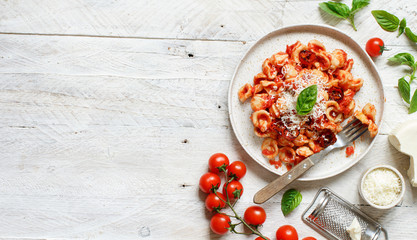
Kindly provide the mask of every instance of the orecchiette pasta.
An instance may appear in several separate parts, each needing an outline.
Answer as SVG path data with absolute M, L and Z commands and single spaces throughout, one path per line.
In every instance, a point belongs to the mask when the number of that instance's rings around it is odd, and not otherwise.
M 277 75 L 277 66 L 273 65 L 268 57 L 264 62 L 262 66 L 262 70 L 265 75 L 266 75 L 268 79 L 273 80 Z
M 370 133 L 371 137 L 375 137 L 378 132 L 378 128 L 374 122 L 375 120 L 375 115 L 376 113 L 375 106 L 369 103 L 368 103 L 363 107 L 362 111 L 355 111 L 355 117 L 361 121 L 364 124 L 368 126 L 368 129 Z
M 279 153 L 279 149 L 276 140 L 271 138 L 265 138 L 263 142 L 261 147 L 262 149 L 262 154 L 266 157 L 270 159 L 274 159 Z
M 296 154 L 300 156 L 307 157 L 308 157 L 314 154 L 314 152 L 307 146 L 303 146 L 296 149 Z
M 254 95 L 251 100 L 251 107 L 253 111 L 257 111 L 261 110 L 266 109 L 269 102 L 269 97 L 267 93 L 260 93 L 258 94 L 254 94 Z
M 287 163 L 294 163 L 296 155 L 296 153 L 294 149 L 290 147 L 284 147 L 279 149 L 279 157 L 280 161 Z
M 245 84 L 245 85 L 240 88 L 238 92 L 239 100 L 242 102 L 244 102 L 253 95 L 253 86 L 248 83 Z
M 262 63 L 262 71 L 254 76 L 252 85 L 248 83 L 241 87 L 238 92 L 239 100 L 243 103 L 251 97 L 250 105 L 253 111 L 251 118 L 254 128 L 254 135 L 264 139 L 261 147 L 263 155 L 276 167 L 286 165 L 288 169 L 315 153 L 319 152 L 336 141 L 336 134 L 342 130 L 341 124 L 348 118 L 353 115 L 368 126 L 371 136 L 375 136 L 378 131 L 375 121 L 376 110 L 372 104 L 366 104 L 361 111 L 355 111 L 354 95 L 363 87 L 363 79 L 354 77 L 352 71 L 354 63 L 354 59 L 349 59 L 347 54 L 343 49 L 338 49 L 328 52 L 323 44 L 317 40 L 311 40 L 306 46 L 299 41 L 287 47 L 285 52 L 277 52 Z M 297 98 L 301 91 L 312 85 L 317 85 L 317 93 L 316 102 L 311 112 L 306 115 L 297 114 L 296 106 Z
M 265 132 L 268 130 L 269 126 L 271 123 L 271 117 L 268 111 L 262 110 L 260 110 L 253 113 L 251 118 L 252 118 L 253 125 L 261 130 L 261 132 Z
M 335 49 L 331 54 L 331 67 L 329 68 L 333 69 L 342 68 L 344 65 L 347 59 L 347 53 L 340 49 Z

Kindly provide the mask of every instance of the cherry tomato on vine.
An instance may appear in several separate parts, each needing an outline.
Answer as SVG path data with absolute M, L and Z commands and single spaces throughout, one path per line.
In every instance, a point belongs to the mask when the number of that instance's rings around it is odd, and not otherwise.
M 260 237 L 258 237 L 254 240 L 264 240 L 264 238 Z M 266 238 L 269 240 L 271 238 Z
M 264 209 L 262 207 L 258 206 L 252 206 L 247 208 L 244 214 L 244 220 L 249 224 L 256 226 L 256 225 L 260 225 L 264 223 L 266 219 L 266 213 Z
M 207 193 L 211 192 L 213 188 L 218 188 L 220 185 L 221 181 L 219 176 L 213 173 L 210 172 L 203 174 L 200 179 L 199 186 L 202 192 Z
M 230 222 L 231 222 L 230 218 L 226 215 L 225 214 L 217 213 L 211 219 L 210 223 L 210 227 L 213 232 L 217 234 L 224 234 L 228 232 L 228 229 L 226 228 L 230 227 Z
M 226 190 L 226 183 L 223 188 L 223 193 L 226 197 L 228 196 L 230 200 L 235 199 L 237 199 L 241 197 L 243 193 L 243 188 L 242 184 L 238 181 L 236 180 L 232 180 L 228 185 Z M 238 197 L 235 197 L 235 193 L 236 195 Z
M 226 202 L 226 199 L 224 195 L 222 193 L 218 192 L 217 191 L 217 195 L 213 193 L 210 193 L 207 197 L 205 201 L 205 205 L 208 210 L 211 211 L 218 209 L 219 210 L 225 207 L 226 205 L 225 200 Z
M 316 238 L 312 237 L 306 237 L 301 240 L 318 240 Z
M 228 168 L 228 175 L 229 177 L 233 177 L 237 180 L 238 180 L 244 177 L 246 173 L 246 167 L 244 163 L 240 161 L 236 161 L 232 163 L 231 163 Z
M 372 38 L 368 40 L 366 44 L 366 52 L 370 55 L 368 56 L 375 57 L 379 56 L 384 52 L 382 51 L 386 50 L 383 40 L 379 38 Z
M 219 172 L 219 168 L 224 168 L 225 171 L 228 168 L 229 164 L 229 160 L 227 156 L 225 154 L 221 153 L 214 153 L 209 159 L 209 170 L 210 172 L 218 174 Z
M 282 225 L 276 232 L 276 236 L 277 240 L 298 240 L 298 234 L 296 230 L 293 226 L 289 225 Z

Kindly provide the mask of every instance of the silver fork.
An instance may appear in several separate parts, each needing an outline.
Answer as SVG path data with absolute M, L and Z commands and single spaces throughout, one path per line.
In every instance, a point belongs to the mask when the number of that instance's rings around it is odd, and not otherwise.
M 362 124 L 357 118 L 346 125 L 336 136 L 337 140 L 334 144 L 329 146 L 323 150 L 305 159 L 297 165 L 287 172 L 272 182 L 267 185 L 256 193 L 254 197 L 253 202 L 259 204 L 265 202 L 289 184 L 299 177 L 323 158 L 327 154 L 334 149 L 339 148 L 346 146 L 357 139 L 361 136 L 368 131 L 367 125 Z

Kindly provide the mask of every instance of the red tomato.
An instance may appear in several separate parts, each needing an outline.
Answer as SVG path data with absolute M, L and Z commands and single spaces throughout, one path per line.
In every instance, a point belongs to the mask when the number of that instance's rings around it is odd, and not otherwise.
M 252 206 L 247 208 L 244 214 L 244 219 L 248 224 L 255 225 L 260 225 L 264 223 L 266 219 L 266 213 L 264 209 L 262 207 L 258 206 Z
M 366 52 L 370 55 L 368 56 L 375 57 L 380 56 L 383 52 L 385 49 L 386 51 L 385 46 L 383 40 L 379 38 L 370 38 L 366 44 Z
M 214 153 L 209 159 L 209 171 L 217 174 L 218 172 L 219 174 L 219 168 L 224 168 L 225 171 L 229 165 L 229 160 L 227 156 L 225 154 L 221 153 Z
M 210 223 L 210 227 L 213 232 L 217 234 L 224 234 L 228 232 L 228 229 L 226 228 L 230 227 L 230 222 L 231 222 L 230 218 L 226 215 L 225 214 L 217 213 L 211 219 Z
M 238 180 L 245 176 L 246 172 L 246 167 L 244 163 L 240 161 L 236 161 L 229 165 L 228 170 L 228 176 L 233 177 L 237 180 Z
M 265 240 L 265 239 L 261 237 L 258 237 L 254 240 Z M 269 240 L 271 238 L 266 238 Z
M 220 185 L 221 181 L 219 176 L 213 173 L 210 172 L 203 174 L 200 179 L 199 186 L 202 192 L 208 193 L 211 192 L 212 189 L 215 188 L 217 189 Z
M 219 209 L 219 210 L 225 207 L 226 205 L 225 200 L 226 202 L 226 199 L 224 195 L 222 193 L 218 192 L 217 191 L 217 195 L 214 193 L 210 193 L 207 197 L 205 201 L 205 205 L 208 210 L 211 211 L 216 210 L 214 209 Z
M 301 240 L 316 240 L 316 238 L 312 237 L 306 237 Z
M 238 181 L 236 180 L 232 180 L 228 185 L 226 190 L 226 183 L 223 188 L 223 193 L 224 195 L 229 197 L 230 201 L 231 200 L 236 198 L 235 196 L 234 193 L 236 193 L 238 197 L 237 198 L 239 198 L 242 196 L 243 192 L 243 188 L 242 184 Z
M 293 226 L 289 225 L 284 225 L 277 229 L 276 236 L 277 240 L 298 240 L 298 234 L 296 230 Z

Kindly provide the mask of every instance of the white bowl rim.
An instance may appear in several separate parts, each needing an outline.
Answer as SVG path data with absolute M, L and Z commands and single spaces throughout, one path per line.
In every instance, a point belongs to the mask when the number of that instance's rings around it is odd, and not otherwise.
M 365 172 L 362 176 L 360 183 L 359 190 L 361 196 L 363 200 L 371 206 L 378 209 L 388 209 L 392 208 L 401 202 L 404 196 L 405 192 L 405 182 L 403 177 L 401 173 L 394 167 L 390 165 L 386 164 L 381 164 L 370 168 L 367 170 Z M 397 199 L 390 204 L 385 206 L 377 205 L 373 203 L 368 199 L 364 196 L 363 191 L 362 192 L 364 181 L 365 179 L 368 174 L 376 169 L 380 169 L 378 168 L 385 168 L 390 170 L 394 172 L 399 178 L 401 182 L 401 191 Z

